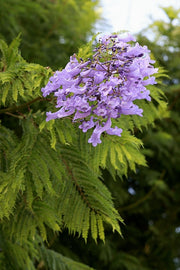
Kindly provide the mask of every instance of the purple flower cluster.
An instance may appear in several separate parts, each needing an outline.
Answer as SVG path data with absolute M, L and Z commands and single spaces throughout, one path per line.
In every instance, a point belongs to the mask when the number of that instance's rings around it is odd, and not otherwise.
M 134 114 L 142 116 L 143 110 L 133 103 L 134 100 L 141 99 L 151 100 L 149 91 L 146 89 L 146 85 L 155 84 L 155 78 L 151 75 L 157 72 L 157 69 L 152 66 L 154 62 L 149 56 L 150 52 L 146 46 L 141 47 L 138 43 L 132 44 L 135 40 L 130 34 L 124 38 L 116 35 L 101 37 L 96 47 L 93 51 L 93 55 L 91 59 L 77 59 L 76 55 L 70 56 L 70 61 L 62 71 L 56 71 L 47 84 L 42 90 L 44 97 L 53 92 L 55 97 L 57 97 L 57 108 L 61 108 L 56 112 L 47 112 L 47 121 L 52 119 L 61 118 L 73 115 L 73 121 L 80 122 L 79 128 L 84 132 L 92 128 L 94 129 L 92 134 L 88 141 L 94 146 L 102 142 L 100 138 L 102 133 L 106 132 L 107 134 L 121 136 L 122 130 L 116 126 L 112 127 L 111 119 L 119 118 L 122 114 L 126 115 L 130 115 Z

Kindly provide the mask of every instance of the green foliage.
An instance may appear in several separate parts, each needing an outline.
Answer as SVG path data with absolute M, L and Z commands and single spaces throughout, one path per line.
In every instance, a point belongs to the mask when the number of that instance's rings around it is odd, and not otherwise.
M 148 166 L 139 166 L 137 163 L 135 173 L 128 169 L 127 174 L 127 179 L 121 178 L 124 181 L 119 181 L 119 174 L 114 177 L 116 181 L 112 181 L 114 173 L 111 166 L 102 171 L 101 176 L 115 199 L 115 205 L 125 222 L 126 226 L 121 225 L 121 228 L 124 240 L 120 241 L 117 234 L 112 235 L 108 227 L 106 227 L 106 245 L 101 244 L 96 247 L 93 243 L 89 243 L 87 252 L 83 243 L 74 242 L 79 254 L 84 250 L 84 262 L 89 263 L 93 261 L 92 266 L 97 269 L 115 269 L 119 270 L 136 269 L 162 270 L 160 269 L 177 270 L 180 266 L 180 248 L 179 219 L 180 215 L 179 206 L 180 201 L 179 197 L 180 187 L 179 181 L 180 171 L 179 163 L 180 151 L 180 106 L 179 102 L 180 84 L 180 74 L 179 70 L 180 62 L 180 43 L 179 10 L 170 7 L 168 8 L 163 8 L 167 17 L 166 21 L 156 21 L 137 37 L 140 44 L 147 45 L 156 60 L 156 66 L 161 65 L 160 72 L 157 76 L 162 75 L 162 85 L 148 87 L 151 92 L 152 103 L 141 102 L 140 106 L 144 109 L 143 118 L 139 117 L 121 117 L 118 126 L 131 130 L 134 136 L 143 142 L 144 148 L 140 150 L 143 157 L 146 156 L 146 161 Z M 69 239 L 68 244 L 65 240 L 66 234 L 62 245 L 73 245 L 74 240 Z M 123 141 L 119 140 L 114 147 L 113 154 L 118 147 Z M 120 139 L 126 138 L 127 134 L 127 129 Z M 151 41 L 147 37 L 149 32 L 151 32 Z M 110 144 L 112 138 L 107 138 Z M 161 75 L 165 69 L 165 74 Z M 168 110 L 164 109 L 167 105 Z M 106 140 L 104 137 L 103 145 Z M 110 160 L 110 154 L 107 155 Z M 138 132 L 139 128 L 142 132 Z
M 78 59 L 86 59 L 90 58 L 93 54 L 92 48 L 95 42 L 96 42 L 96 38 L 98 35 L 99 34 L 94 34 L 96 35 L 93 35 L 90 41 L 83 46 L 80 47 L 78 51 L 77 58 Z
M 63 66 L 67 63 L 72 52 L 76 52 L 80 46 L 86 42 L 88 36 L 92 34 L 92 30 L 95 22 L 100 16 L 96 8 L 98 4 L 98 0 L 94 1 L 90 0 L 46 0 L 48 1 L 40 0 L 28 0 L 23 1 L 19 0 L 0 0 L 0 23 L 1 27 L 0 34 L 0 38 L 3 38 L 8 44 L 20 33 L 22 33 L 22 39 L 21 48 L 23 57 L 29 61 L 56 68 L 62 65 Z M 9 16 L 9 10 L 11 10 L 11 16 Z
M 40 248 L 40 252 L 43 264 L 47 270 L 93 270 L 93 268 L 87 266 L 81 263 L 77 262 L 74 261 L 52 250 L 45 248 L 43 244 L 42 244 Z
M 32 241 L 38 232 L 43 240 L 47 240 L 47 230 L 60 231 L 63 227 L 67 227 L 72 234 L 77 232 L 87 240 L 89 230 L 91 230 L 91 234 L 96 242 L 98 237 L 104 241 L 105 237 L 104 232 L 104 222 L 111 224 L 114 230 L 117 230 L 120 234 L 119 222 L 121 219 L 118 213 L 114 208 L 111 194 L 99 178 L 99 174 L 94 172 L 84 159 L 81 151 L 79 151 L 77 129 L 67 121 L 63 121 L 59 123 L 52 122 L 48 123 L 44 122 L 46 106 L 53 104 L 53 100 L 48 103 L 45 99 L 39 97 L 41 86 L 45 83 L 51 72 L 50 70 L 37 65 L 28 64 L 20 55 L 18 51 L 19 37 L 8 47 L 2 40 L 1 83 L 1 92 L 3 97 L 4 84 L 9 84 L 9 90 L 0 110 L 2 116 L 1 129 L 1 174 L 0 217 L 2 221 L 2 231 L 8 235 L 8 245 L 13 245 L 17 242 L 23 246 L 29 238 Z M 18 89 L 11 87 L 24 78 L 27 84 L 27 76 L 30 78 L 28 88 L 24 87 L 24 91 L 19 94 Z M 23 253 L 22 258 L 17 265 L 23 269 L 23 261 L 27 254 Z M 42 101 L 46 104 L 41 107 L 37 106 L 36 102 Z M 15 254 L 11 256 L 19 258 Z M 14 120 L 16 123 L 14 127 Z
M 18 52 L 19 51 L 20 37 L 18 36 L 15 40 L 14 39 L 8 48 L 7 44 L 2 40 L 0 42 L 0 49 L 2 54 L 2 58 L 0 66 L 1 71 L 0 75 L 1 89 L 1 94 L 0 92 L 1 98 L 1 106 L 8 106 L 16 103 L 16 106 L 23 102 L 27 102 L 40 96 L 40 86 L 44 84 L 47 80 L 52 71 L 41 66 L 37 64 L 28 64 L 21 56 Z
M 122 197 L 118 198 L 123 192 L 122 186 L 124 182 L 119 180 L 133 172 L 138 175 L 138 171 L 147 166 L 145 156 L 141 149 L 143 145 L 142 140 L 135 135 L 139 132 L 147 129 L 156 120 L 166 116 L 166 105 L 163 92 L 157 87 L 150 87 L 152 102 L 141 101 L 140 105 L 144 111 L 144 117 L 124 116 L 114 122 L 123 129 L 122 137 L 103 135 L 102 144 L 95 148 L 86 141 L 89 134 L 85 134 L 79 130 L 77 124 L 73 124 L 70 119 L 65 119 L 47 122 L 45 120 L 45 112 L 51 110 L 55 105 L 54 98 L 45 99 L 41 95 L 41 88 L 45 85 L 52 73 L 51 68 L 45 68 L 37 64 L 29 64 L 22 57 L 18 49 L 20 38 L 18 37 L 8 46 L 2 39 L 0 43 L 1 57 L 0 68 L 0 90 L 1 95 L 0 112 L 1 117 L 0 150 L 0 230 L 1 248 L 0 269 L 27 269 L 31 270 L 38 269 L 62 269 L 71 270 L 82 269 L 86 270 L 91 268 L 68 258 L 57 249 L 51 249 L 52 234 L 57 239 L 58 233 L 66 230 L 75 237 L 83 238 L 87 242 L 93 239 L 96 244 L 99 240 L 105 241 L 105 233 L 112 231 L 117 235 L 121 235 L 120 223 L 124 224 L 118 210 Z M 122 253 L 116 260 L 112 269 L 117 269 L 118 265 L 127 269 L 145 269 L 133 256 Z M 158 179 L 155 183 L 151 181 L 151 187 L 164 191 L 167 187 Z M 164 138 L 163 145 L 171 144 L 171 137 L 159 132 L 156 139 Z M 116 195 L 116 191 L 120 188 L 120 193 Z

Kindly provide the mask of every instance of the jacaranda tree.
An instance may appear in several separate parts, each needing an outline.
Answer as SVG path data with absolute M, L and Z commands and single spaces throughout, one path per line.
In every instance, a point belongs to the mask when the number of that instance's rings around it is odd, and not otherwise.
M 165 107 L 165 103 L 162 99 L 162 92 L 154 85 L 155 77 L 151 74 L 157 74 L 157 69 L 154 69 L 147 48 L 136 43 L 129 45 L 133 38 L 129 35 L 126 39 L 116 36 L 104 36 L 95 47 L 91 57 L 91 42 L 86 47 L 87 57 L 81 49 L 78 55 L 72 57 L 70 61 L 62 71 L 58 71 L 52 76 L 52 71 L 37 64 L 29 64 L 21 56 L 18 50 L 19 38 L 15 39 L 9 46 L 2 40 L 1 45 L 2 58 L 1 63 L 1 108 L 0 112 L 2 116 L 1 129 L 1 211 L 2 267 L 13 269 L 35 269 L 35 265 L 42 262 L 44 267 L 48 269 L 63 269 L 63 264 L 68 269 L 88 268 L 70 261 L 54 251 L 48 249 L 48 244 L 51 239 L 48 235 L 68 228 L 70 233 L 77 233 L 87 241 L 88 235 L 97 241 L 98 237 L 105 242 L 104 222 L 111 225 L 113 230 L 121 233 L 119 224 L 122 220 L 114 205 L 110 191 L 103 182 L 103 178 L 101 168 L 109 171 L 113 177 L 127 175 L 128 168 L 135 170 L 137 165 L 147 165 L 144 156 L 139 150 L 142 145 L 142 141 L 133 135 L 134 129 L 146 126 L 160 116 Z M 46 113 L 56 107 L 61 107 L 56 113 L 49 112 L 46 119 Z M 94 131 L 88 141 L 89 131 L 92 127 Z M 49 75 L 51 79 L 46 86 Z
M 0 269 L 68 269 L 124 269 L 153 269 L 139 253 L 140 241 L 136 247 L 137 255 L 133 251 L 133 245 L 136 241 L 132 237 L 128 254 L 126 246 L 123 250 L 121 244 L 126 241 L 127 236 L 124 228 L 122 214 L 127 228 L 131 218 L 134 222 L 134 229 L 144 230 L 147 224 L 152 225 L 154 221 L 152 217 L 146 218 L 151 205 L 145 203 L 145 208 L 140 208 L 133 213 L 134 207 L 139 205 L 149 197 L 155 190 L 160 202 L 166 187 L 163 173 L 152 168 L 150 162 L 153 152 L 148 145 L 148 138 L 152 133 L 150 126 L 156 127 L 158 119 L 165 119 L 169 114 L 166 107 L 167 101 L 160 87 L 163 69 L 155 67 L 148 47 L 139 45 L 131 35 L 108 35 L 110 36 L 94 37 L 92 41 L 73 53 L 66 65 L 61 62 L 60 70 L 53 70 L 49 67 L 27 62 L 21 55 L 19 48 L 21 40 L 19 36 L 8 45 L 2 38 L 0 42 L 1 57 L 0 68 L 1 121 L 0 128 L 0 193 Z M 126 205 L 131 199 L 133 192 L 138 194 L 131 204 Z M 147 242 L 144 248 L 147 256 L 151 245 Z M 87 260 L 88 245 L 91 249 L 91 256 Z M 114 247 L 110 243 L 114 236 Z M 133 231 L 133 221 L 130 226 Z M 75 240 L 71 242 L 73 235 Z M 120 246 L 122 251 L 118 253 Z

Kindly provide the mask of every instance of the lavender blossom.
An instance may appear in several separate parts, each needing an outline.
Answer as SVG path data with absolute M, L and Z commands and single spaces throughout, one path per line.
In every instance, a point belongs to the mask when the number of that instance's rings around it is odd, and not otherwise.
M 155 62 L 150 59 L 150 52 L 146 46 L 140 46 L 137 42 L 133 45 L 135 38 L 130 35 L 123 37 L 115 35 L 101 37 L 92 57 L 92 59 L 78 59 L 76 55 L 70 56 L 70 61 L 62 71 L 56 71 L 47 84 L 42 90 L 44 97 L 52 93 L 57 97 L 57 103 L 56 107 L 60 109 L 56 112 L 47 112 L 47 121 L 53 119 L 72 116 L 72 122 L 80 122 L 79 128 L 84 132 L 93 128 L 93 132 L 88 142 L 95 146 L 101 142 L 101 134 L 105 132 L 110 135 L 121 136 L 122 129 L 115 127 L 111 127 L 112 123 L 111 119 L 119 118 L 122 114 L 127 115 L 137 115 L 142 116 L 143 110 L 133 103 L 136 99 L 145 99 L 150 102 L 150 92 L 146 89 L 146 85 L 152 84 L 156 84 L 155 77 L 151 76 L 158 71 L 158 70 L 151 65 Z

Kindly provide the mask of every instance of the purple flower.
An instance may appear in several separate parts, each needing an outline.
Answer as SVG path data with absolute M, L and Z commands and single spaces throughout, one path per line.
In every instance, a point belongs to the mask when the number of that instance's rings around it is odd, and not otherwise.
M 81 128 L 83 132 L 87 132 L 88 129 L 90 129 L 95 126 L 95 124 L 93 120 L 93 117 L 91 117 L 90 121 L 83 121 L 81 125 L 79 126 L 80 130 Z
M 70 57 L 70 61 L 62 71 L 56 71 L 47 84 L 42 90 L 44 98 L 52 92 L 57 99 L 57 103 L 56 107 L 60 109 L 56 112 L 47 112 L 47 121 L 53 119 L 71 116 L 73 122 L 81 122 L 79 127 L 84 132 L 90 129 L 94 129 L 88 142 L 95 146 L 101 142 L 101 136 L 103 132 L 111 135 L 121 136 L 122 129 L 116 127 L 112 127 L 111 118 L 115 119 L 120 117 L 122 114 L 127 115 L 137 115 L 142 116 L 143 110 L 133 103 L 136 99 L 142 99 L 151 100 L 150 93 L 145 86 L 151 84 L 156 84 L 155 77 L 151 76 L 159 70 L 151 65 L 155 62 L 150 59 L 150 52 L 146 46 L 140 46 L 139 43 L 131 44 L 136 41 L 134 37 L 129 34 L 127 36 L 109 35 L 101 37 L 97 46 L 93 51 L 92 59 L 82 59 L 78 60 L 75 54 Z
M 122 41 L 126 43 L 127 42 L 134 41 L 135 43 L 136 39 L 130 34 L 128 34 L 127 37 L 122 38 L 124 37 L 118 37 L 117 35 L 118 41 Z
M 73 114 L 75 111 L 72 107 L 70 110 L 66 111 L 65 110 L 63 107 L 58 111 L 54 113 L 48 112 L 47 113 L 47 117 L 46 121 L 52 120 L 53 119 L 66 117 Z
M 100 126 L 98 122 L 91 136 L 88 141 L 90 144 L 91 142 L 94 147 L 98 145 L 96 144 L 100 144 L 101 142 L 100 138 L 102 133 L 105 131 L 110 129 L 111 125 L 111 120 L 109 117 L 107 121 L 104 125 L 105 126 Z
M 123 129 L 121 129 L 116 126 L 114 127 L 116 128 L 110 128 L 107 130 L 106 131 L 107 134 L 112 135 L 121 136 L 122 130 Z
M 83 113 L 82 113 L 78 111 L 77 110 L 73 119 L 74 122 L 75 120 L 85 118 L 89 116 L 91 112 L 91 110 L 88 111 Z

